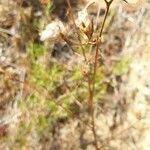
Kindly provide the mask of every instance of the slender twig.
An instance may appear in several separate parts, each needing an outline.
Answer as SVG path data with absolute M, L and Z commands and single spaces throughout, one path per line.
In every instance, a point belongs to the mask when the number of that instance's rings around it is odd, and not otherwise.
M 96 130 L 95 125 L 94 109 L 94 100 L 93 102 L 94 97 L 95 85 L 95 80 L 97 65 L 98 56 L 99 48 L 99 39 L 97 35 L 96 48 L 95 59 L 94 66 L 94 70 L 91 83 L 90 84 L 91 88 L 90 86 L 89 93 L 89 108 L 92 121 L 91 123 L 92 125 L 92 131 L 93 133 L 95 146 L 96 150 L 99 150 L 98 145 Z
M 100 149 L 98 148 L 98 144 L 97 137 L 95 126 L 94 109 L 94 102 L 93 98 L 94 100 L 95 85 L 95 81 L 97 68 L 99 52 L 100 48 L 100 44 L 102 35 L 104 28 L 107 16 L 108 16 L 109 9 L 111 4 L 113 1 L 114 0 L 106 1 L 108 0 L 104 0 L 106 4 L 106 13 L 105 11 L 104 19 L 103 19 L 101 27 L 99 29 L 99 35 L 97 35 L 96 39 L 96 43 L 94 44 L 96 47 L 96 49 L 94 59 L 94 64 L 92 74 L 92 76 L 91 77 L 89 73 L 87 77 L 88 81 L 87 80 L 88 84 L 88 91 L 89 95 L 88 102 L 89 108 L 89 112 L 91 116 L 92 131 L 93 133 L 94 138 L 94 142 L 96 150 Z M 73 21 L 73 24 L 75 28 L 79 43 L 80 43 L 80 47 L 81 47 L 84 59 L 87 64 L 87 60 L 84 47 L 83 46 L 80 35 L 80 33 L 76 24 L 75 21 L 72 9 L 70 2 L 70 0 L 67 0 L 67 2 L 70 13 L 71 20 Z M 93 48 L 93 45 L 92 46 Z
M 101 29 L 100 27 L 99 37 L 97 37 L 96 47 L 95 58 L 94 66 L 93 77 L 92 82 L 93 80 L 92 85 L 92 89 L 93 93 L 92 96 L 94 96 L 95 84 L 95 80 L 97 68 L 97 63 L 99 52 L 98 53 L 100 45 L 101 40 L 100 42 L 104 28 L 105 22 L 106 22 L 106 18 L 107 18 L 110 7 L 111 4 L 113 0 L 109 1 L 105 0 L 106 4 L 106 10 L 104 18 L 102 24 Z M 100 41 L 99 39 L 100 37 Z
M 98 150 L 98 145 L 96 132 L 95 127 L 95 123 L 93 111 L 93 96 L 92 85 L 92 81 L 89 75 L 87 77 L 88 81 L 88 85 L 89 99 L 90 110 L 92 118 L 92 124 L 91 122 L 92 126 L 92 130 L 94 137 L 95 148 Z M 78 29 L 76 25 L 72 10 L 70 2 L 70 0 L 67 0 L 68 6 L 70 10 L 70 12 L 71 18 L 75 27 L 79 42 L 80 42 L 80 46 L 82 50 L 83 56 L 86 63 L 87 61 L 87 60 L 84 48 L 83 49 L 82 42 L 80 36 L 80 32 L 79 34 Z
M 78 39 L 78 40 L 80 44 L 80 46 L 82 50 L 83 56 L 86 63 L 87 61 L 87 60 L 86 56 L 85 51 L 82 45 L 83 45 L 80 37 L 80 33 L 78 31 L 77 25 L 76 25 L 74 17 L 72 10 L 71 3 L 70 5 L 70 0 L 67 0 L 67 2 L 70 12 L 71 18 L 73 22 L 74 27 L 75 27 Z M 90 75 L 87 76 L 88 81 L 88 85 L 89 99 L 90 103 L 91 102 L 93 98 L 93 95 L 92 92 L 93 94 L 91 84 L 91 80 L 89 76 Z M 87 6 L 89 6 L 88 4 Z
M 104 29 L 105 21 L 106 23 L 106 18 L 107 18 L 110 6 L 113 0 L 108 1 L 106 0 L 105 0 L 106 6 L 106 10 L 105 15 L 103 20 L 102 25 L 100 29 L 99 36 L 97 36 L 96 43 L 96 50 L 95 55 L 94 66 L 93 70 L 92 83 L 92 88 L 89 92 L 90 96 L 89 97 L 89 106 L 91 115 L 92 123 L 92 129 L 94 137 L 95 143 L 95 147 L 97 150 L 99 149 L 98 144 L 96 131 L 95 126 L 94 111 L 93 101 L 95 88 L 95 81 L 97 68 L 98 58 L 101 39 L 102 34 Z
M 106 1 L 108 0 L 104 0 L 106 4 L 106 10 L 103 22 L 102 21 L 102 25 L 100 29 L 99 36 L 101 38 L 104 28 L 105 22 L 106 22 L 106 18 L 107 18 L 110 7 L 110 6 L 113 1 L 114 0 Z
M 75 22 L 75 21 L 72 9 L 70 2 L 70 0 L 67 0 L 67 2 L 69 9 L 70 16 L 73 22 L 73 24 L 76 30 L 77 38 L 78 36 L 78 41 L 80 42 L 80 46 L 82 51 L 85 62 L 87 62 L 86 53 L 85 55 L 85 50 L 82 45 L 83 45 L 80 37 L 80 33 L 78 32 L 78 28 Z
M 96 48 L 95 56 L 94 67 L 93 73 L 92 84 L 92 96 L 91 97 L 95 96 L 94 95 L 95 87 L 95 80 L 97 68 L 97 64 L 99 52 L 100 43 L 101 41 L 100 42 L 102 34 L 104 29 L 105 21 L 106 23 L 106 18 L 107 18 L 110 6 L 113 0 L 109 1 L 109 2 L 105 0 L 106 4 L 106 10 L 104 18 L 102 24 L 101 29 L 100 27 L 99 38 L 97 35 Z M 90 101 L 92 102 L 90 102 L 92 105 L 93 101 L 92 103 L 93 99 L 92 101 L 93 97 Z M 100 37 L 100 41 L 99 39 Z

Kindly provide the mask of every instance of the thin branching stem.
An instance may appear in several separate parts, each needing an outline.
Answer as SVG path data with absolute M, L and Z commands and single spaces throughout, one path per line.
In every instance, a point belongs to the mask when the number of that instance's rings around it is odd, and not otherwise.
M 68 8 L 69 6 L 70 16 L 73 22 L 73 24 L 75 28 L 77 34 L 78 40 L 80 44 L 81 50 L 82 48 L 82 53 L 85 61 L 87 64 L 87 60 L 84 47 L 83 46 L 80 36 L 80 33 L 78 32 L 78 28 L 75 22 L 75 21 L 72 9 L 70 2 L 70 0 L 67 0 Z M 88 74 L 87 78 L 88 82 L 88 89 L 89 95 L 89 99 L 91 99 L 92 95 L 91 80 Z
M 78 39 L 78 40 L 80 43 L 80 45 L 82 52 L 85 62 L 87 62 L 87 60 L 84 47 L 83 46 L 80 36 L 80 33 L 78 32 L 78 28 L 75 22 L 75 21 L 72 9 L 70 2 L 70 0 L 67 0 L 67 2 L 69 9 L 70 16 L 73 22 L 74 27 L 75 27 Z
M 96 47 L 95 57 L 94 64 L 93 72 L 92 81 L 92 88 L 89 92 L 90 96 L 89 97 L 89 104 L 91 116 L 92 122 L 92 129 L 94 137 L 95 144 L 95 148 L 98 150 L 99 150 L 97 136 L 95 126 L 94 110 L 94 105 L 93 107 L 94 101 L 93 103 L 94 96 L 95 86 L 95 82 L 97 67 L 99 52 L 101 39 L 105 24 L 107 18 L 111 3 L 114 1 L 112 0 L 109 1 L 105 0 L 106 6 L 106 10 L 105 15 L 103 20 L 102 25 L 100 29 L 99 36 L 97 36 Z
M 88 100 L 89 110 L 91 118 L 92 130 L 94 138 L 94 142 L 96 150 L 99 150 L 98 142 L 97 137 L 95 122 L 94 111 L 94 97 L 95 87 L 96 73 L 97 69 L 98 61 L 100 46 L 101 39 L 105 24 L 108 14 L 110 6 L 113 1 L 114 0 L 107 1 L 109 0 L 104 0 L 106 4 L 106 13 L 105 11 L 104 19 L 103 19 L 101 27 L 99 29 L 98 36 L 97 34 L 96 41 L 96 45 L 95 43 L 96 49 L 94 59 L 94 64 L 91 78 L 89 74 L 87 77 L 88 81 L 87 80 L 88 84 L 88 88 L 89 98 Z M 87 60 L 84 47 L 83 46 L 80 35 L 80 33 L 76 24 L 75 21 L 72 9 L 70 2 L 70 0 L 67 0 L 67 2 L 70 14 L 71 19 L 73 22 L 73 24 L 75 28 L 79 43 L 80 43 L 80 45 L 83 55 L 85 61 L 87 64 Z
M 113 1 L 114 0 L 106 1 L 108 0 L 104 0 L 106 4 L 106 10 L 103 22 L 102 21 L 102 25 L 100 29 L 99 36 L 101 38 L 104 28 L 105 22 L 106 22 L 106 18 L 107 18 L 110 7 L 110 6 Z
M 97 37 L 96 47 L 95 58 L 94 66 L 93 77 L 92 87 L 93 95 L 94 97 L 95 85 L 95 80 L 97 68 L 98 54 L 99 56 L 99 50 L 101 39 L 105 24 L 107 16 L 108 16 L 108 11 L 109 13 L 110 6 L 113 0 L 109 1 L 109 2 L 106 0 L 105 0 L 106 4 L 106 10 L 104 18 L 102 24 L 101 29 L 100 27 L 99 37 Z M 100 37 L 100 41 L 99 39 Z
M 91 101 L 90 104 L 94 103 L 92 102 L 93 100 L 95 88 L 95 80 L 97 68 L 97 64 L 99 52 L 100 47 L 101 37 L 104 29 L 105 21 L 106 23 L 106 18 L 107 18 L 110 6 L 113 0 L 109 1 L 109 2 L 105 0 L 106 4 L 106 12 L 105 13 L 104 20 L 103 20 L 101 28 L 100 27 L 99 37 L 97 37 L 96 46 L 95 58 L 94 63 L 93 75 L 92 82 L 92 95 L 90 101 Z M 100 41 L 99 39 L 100 37 Z
M 98 56 L 99 48 L 99 39 L 97 36 L 96 47 L 95 59 L 94 64 L 94 70 L 92 78 L 91 89 L 89 93 L 90 97 L 89 95 L 89 108 L 91 117 L 92 121 L 91 119 L 92 123 L 91 121 L 92 126 L 92 130 L 94 138 L 94 142 L 96 150 L 99 150 L 98 145 L 97 135 L 96 130 L 95 124 L 94 109 L 94 104 L 93 100 L 94 98 L 95 84 L 95 80 L 97 65 Z

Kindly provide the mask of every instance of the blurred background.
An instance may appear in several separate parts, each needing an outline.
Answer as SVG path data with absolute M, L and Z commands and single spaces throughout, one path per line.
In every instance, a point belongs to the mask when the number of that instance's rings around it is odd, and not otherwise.
M 84 75 L 88 72 L 88 68 L 83 62 L 81 47 L 76 44 L 77 37 L 75 37 L 74 30 L 69 15 L 68 5 L 66 0 L 0 0 L 0 150 L 73 150 L 95 150 L 93 134 L 90 126 L 89 115 L 87 111 L 87 93 L 88 85 Z M 95 113 L 94 111 L 95 126 L 99 148 L 103 150 L 150 150 L 150 68 L 150 33 L 150 0 L 129 0 L 126 2 L 120 0 L 113 0 L 108 17 L 105 24 L 101 47 L 103 57 L 99 62 L 99 66 L 97 70 L 94 101 Z M 42 32 L 51 21 L 57 25 L 61 21 L 67 38 L 76 42 L 70 45 L 66 44 L 60 37 L 50 38 L 41 42 L 40 36 Z M 106 9 L 104 0 L 94 0 L 94 3 L 89 6 L 87 10 L 89 18 L 93 20 L 95 28 L 101 25 Z M 70 0 L 74 19 L 79 19 L 78 12 L 82 11 L 90 0 Z M 91 55 L 87 52 L 90 62 L 92 59 Z M 51 31 L 54 37 L 55 27 Z M 90 50 L 89 45 L 84 49 Z

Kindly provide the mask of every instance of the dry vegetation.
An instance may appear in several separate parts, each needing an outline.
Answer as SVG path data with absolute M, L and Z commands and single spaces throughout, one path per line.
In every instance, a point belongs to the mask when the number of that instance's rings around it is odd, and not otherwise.
M 92 0 L 6 0 L 0 0 L 0 150 L 71 150 L 150 150 L 150 144 L 150 71 L 149 67 L 150 63 L 150 28 L 149 30 L 150 22 L 150 4 L 149 0 L 119 0 Z

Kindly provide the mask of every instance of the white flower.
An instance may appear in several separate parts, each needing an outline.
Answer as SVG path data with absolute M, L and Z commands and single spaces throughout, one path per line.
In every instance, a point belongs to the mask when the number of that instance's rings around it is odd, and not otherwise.
M 57 38 L 58 37 L 60 32 L 63 33 L 65 32 L 65 28 L 62 22 L 57 20 L 52 22 L 46 26 L 45 30 L 43 30 L 40 34 L 40 40 L 43 41 L 48 40 L 46 39 Z
M 82 24 L 83 23 L 84 23 L 86 27 L 90 24 L 89 16 L 87 10 L 88 9 L 83 9 L 83 10 L 78 12 L 78 18 L 76 20 L 76 24 L 79 28 Z

